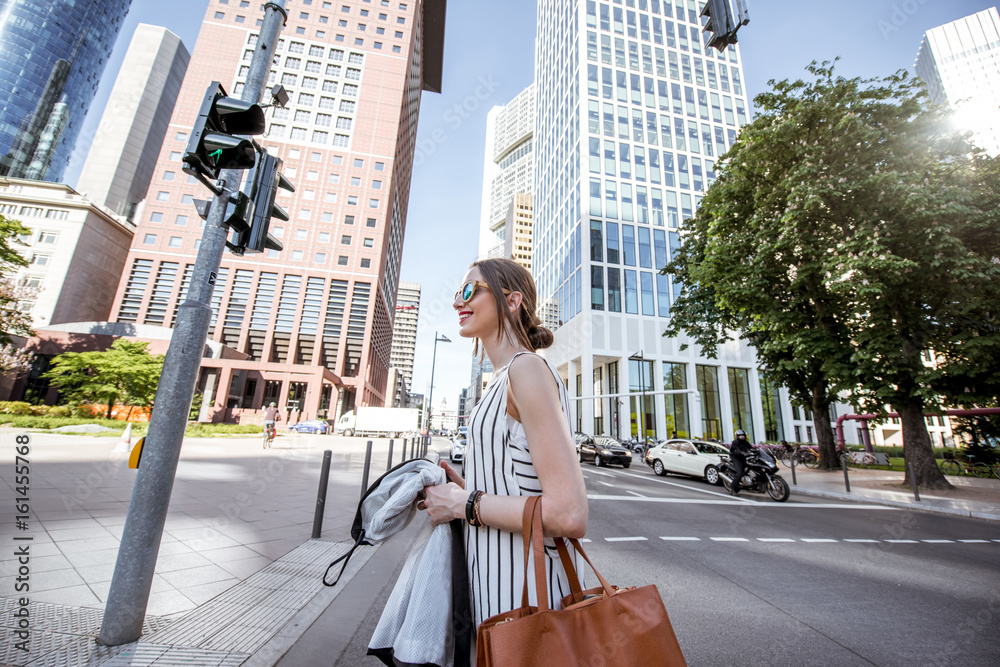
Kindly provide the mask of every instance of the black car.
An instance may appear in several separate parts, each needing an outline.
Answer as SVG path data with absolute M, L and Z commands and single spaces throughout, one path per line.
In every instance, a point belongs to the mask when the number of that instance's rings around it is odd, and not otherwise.
M 621 465 L 625 468 L 629 468 L 632 462 L 632 454 L 615 438 L 608 436 L 592 436 L 584 434 L 577 434 L 575 438 L 578 449 L 580 462 L 589 461 L 594 462 L 596 466 L 601 467 L 613 464 Z

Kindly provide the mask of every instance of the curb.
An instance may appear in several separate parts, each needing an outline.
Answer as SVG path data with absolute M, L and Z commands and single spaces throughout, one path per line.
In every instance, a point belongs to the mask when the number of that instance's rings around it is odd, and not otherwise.
M 792 491 L 804 495 L 881 505 L 917 511 L 993 521 L 1000 521 L 1000 514 L 989 512 L 938 507 L 927 505 L 923 505 L 915 501 L 911 502 L 900 501 L 863 496 L 847 493 L 823 491 L 801 487 L 796 485 L 789 485 Z

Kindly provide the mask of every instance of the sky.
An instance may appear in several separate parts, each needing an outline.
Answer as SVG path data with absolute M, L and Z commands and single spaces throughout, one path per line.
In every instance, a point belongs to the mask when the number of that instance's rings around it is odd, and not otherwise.
M 443 398 L 455 409 L 460 391 L 471 383 L 472 341 L 458 337 L 458 319 L 451 307 L 452 297 L 477 252 L 486 118 L 491 107 L 505 104 L 533 81 L 536 4 L 535 0 L 450 0 L 447 7 L 442 94 L 423 92 L 400 279 L 422 284 L 422 292 L 412 391 L 426 392 L 430 382 L 435 335 L 446 336 L 452 343 L 438 343 L 434 368 L 434 403 Z M 996 5 L 983 0 L 749 0 L 750 23 L 739 31 L 745 82 L 750 98 L 769 89 L 768 80 L 801 79 L 809 62 L 840 59 L 836 71 L 845 77 L 877 77 L 912 68 L 924 31 Z M 65 178 L 74 185 L 136 24 L 162 25 L 177 34 L 192 51 L 209 0 L 134 0 L 102 80 Z

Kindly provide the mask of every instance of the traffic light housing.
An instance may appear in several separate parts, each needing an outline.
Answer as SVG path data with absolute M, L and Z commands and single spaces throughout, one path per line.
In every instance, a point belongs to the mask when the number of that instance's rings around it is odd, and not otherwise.
M 191 134 L 186 152 L 183 158 L 185 172 L 196 177 L 204 183 L 217 195 L 222 191 L 210 181 L 218 180 L 222 169 L 250 169 L 254 167 L 256 156 L 255 144 L 250 140 L 237 135 L 253 135 L 262 134 L 266 127 L 263 109 L 259 105 L 228 96 L 220 83 L 213 81 L 208 87 Z
M 290 220 L 288 214 L 282 207 L 274 202 L 279 188 L 294 192 L 294 186 L 280 171 L 283 161 L 261 149 L 256 161 L 256 165 L 247 180 L 250 192 L 249 202 L 244 202 L 239 198 L 246 196 L 240 192 L 235 202 L 231 197 L 226 216 L 227 222 L 234 230 L 233 240 L 228 245 L 231 251 L 237 254 L 262 252 L 267 249 L 282 250 L 284 246 L 277 239 L 268 233 L 271 217 L 284 221 Z M 242 215 L 248 226 L 241 230 L 232 222 L 238 222 Z M 241 203 L 250 205 L 241 207 Z
M 702 31 L 712 33 L 706 47 L 713 47 L 723 52 L 729 45 L 737 43 L 737 32 L 740 27 L 749 23 L 748 11 L 745 0 L 734 0 L 737 10 L 735 17 L 730 0 L 706 0 L 705 5 L 700 15 L 708 19 Z

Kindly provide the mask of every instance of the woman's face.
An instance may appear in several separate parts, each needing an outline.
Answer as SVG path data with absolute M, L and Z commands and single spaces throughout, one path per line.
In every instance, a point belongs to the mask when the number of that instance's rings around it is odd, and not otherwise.
M 471 299 L 467 302 L 463 302 L 460 295 L 456 295 L 453 306 L 458 315 L 460 328 L 459 333 L 462 337 L 489 340 L 496 337 L 499 325 L 496 309 L 496 302 L 489 287 L 477 286 Z M 485 282 L 477 267 L 472 267 L 466 274 L 461 284 L 471 281 Z

